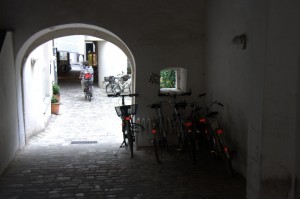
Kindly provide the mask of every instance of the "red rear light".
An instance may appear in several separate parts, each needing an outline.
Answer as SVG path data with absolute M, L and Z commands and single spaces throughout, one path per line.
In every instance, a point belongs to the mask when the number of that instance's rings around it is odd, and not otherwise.
M 131 120 L 131 119 L 130 115 L 129 117 L 125 117 L 126 122 L 127 121 Z
M 206 123 L 206 118 L 201 118 L 199 119 L 200 123 Z
M 191 127 L 192 126 L 192 122 L 186 122 L 183 124 L 187 127 Z
M 216 130 L 217 134 L 221 134 L 225 131 L 222 129 L 218 129 Z
M 154 134 L 158 133 L 157 132 L 157 130 L 156 129 L 152 129 L 151 133 Z
M 227 147 L 224 147 L 224 150 L 227 154 L 229 152 Z

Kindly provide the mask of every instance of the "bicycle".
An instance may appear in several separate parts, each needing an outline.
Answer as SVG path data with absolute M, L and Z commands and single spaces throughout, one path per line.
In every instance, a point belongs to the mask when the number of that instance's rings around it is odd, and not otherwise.
M 203 94 L 198 94 L 200 95 L 196 96 L 196 99 L 190 103 L 191 112 L 190 113 L 190 119 L 192 123 L 192 127 L 194 135 L 194 139 L 195 145 L 194 143 L 195 151 L 198 151 L 202 145 L 201 141 L 202 141 L 205 136 L 204 132 L 205 127 L 202 122 L 203 122 L 202 117 L 203 119 L 203 115 L 205 115 L 204 110 L 201 106 L 198 105 L 198 99 L 206 95 L 205 93 Z
M 218 116 L 218 111 L 212 111 L 212 106 L 215 105 L 219 106 L 219 107 L 223 108 L 225 106 L 221 103 L 216 101 L 208 103 L 208 104 L 205 109 L 206 111 L 206 124 L 207 129 L 206 129 L 208 134 L 210 143 L 209 144 L 211 151 L 211 153 L 215 155 L 215 157 L 220 158 L 223 162 L 225 165 L 227 171 L 230 176 L 233 176 L 233 170 L 231 161 L 232 157 L 231 158 L 231 153 L 228 146 L 226 144 L 224 138 L 224 129 L 221 127 Z
M 133 118 L 137 111 L 138 105 L 139 104 L 125 105 L 125 97 L 135 97 L 139 95 L 137 94 L 129 94 L 127 95 L 118 93 L 116 94 L 108 95 L 108 97 L 121 97 L 122 99 L 122 106 L 116 106 L 115 109 L 117 114 L 122 120 L 122 125 L 123 141 L 118 149 L 125 147 L 127 148 L 129 146 L 130 151 L 131 155 L 131 158 L 133 158 L 133 144 L 135 141 L 135 133 L 141 130 L 143 131 L 144 127 L 141 125 L 133 122 Z M 118 150 L 116 154 L 115 153 L 116 157 L 119 151 L 119 150 Z
M 115 77 L 114 80 L 118 80 L 111 83 L 106 86 L 106 92 L 109 93 L 124 93 L 127 89 L 129 94 L 130 92 L 131 94 L 131 77 L 128 75 L 124 75 L 120 77 Z
M 162 104 L 160 103 L 154 103 L 156 104 L 151 104 L 146 107 L 148 107 L 152 109 L 155 109 L 156 116 L 156 120 L 155 118 L 152 123 L 152 127 L 151 132 L 153 136 L 153 143 L 155 155 L 158 163 L 161 164 L 162 162 L 163 154 L 167 152 L 168 148 L 167 140 L 167 136 L 164 126 L 163 116 L 161 112 L 161 108 Z
M 93 95 L 93 85 L 92 74 L 90 73 L 85 73 L 84 76 L 84 88 L 85 86 L 84 90 L 85 98 L 86 99 L 89 101 L 91 101 L 91 99 Z
M 182 111 L 186 108 L 187 104 L 185 101 L 177 102 L 176 101 L 177 96 L 190 96 L 191 94 L 191 90 L 190 92 L 182 93 L 158 93 L 158 96 L 167 96 L 171 98 L 171 101 L 168 101 L 169 106 L 170 105 L 174 112 L 174 119 L 176 124 L 179 149 L 180 150 L 184 152 L 189 151 L 192 157 L 192 160 L 194 164 L 196 161 L 196 150 L 195 133 L 193 129 L 193 124 L 191 118 L 184 119 Z
M 110 93 L 115 94 L 118 92 L 114 92 L 113 88 L 117 85 L 116 81 L 116 77 L 112 76 L 108 76 L 110 77 L 104 77 L 104 81 L 109 83 L 107 85 L 106 83 L 105 90 L 106 88 L 106 93 L 108 94 Z

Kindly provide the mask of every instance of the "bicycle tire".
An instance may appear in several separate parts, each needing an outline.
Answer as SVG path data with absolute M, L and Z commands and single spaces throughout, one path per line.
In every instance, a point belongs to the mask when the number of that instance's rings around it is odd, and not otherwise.
M 131 93 L 131 85 L 128 85 L 128 92 Z
M 155 135 L 154 136 L 153 140 L 154 150 L 157 162 L 160 164 L 162 164 L 162 144 L 160 140 L 156 138 L 158 137 Z
M 219 154 L 218 151 L 219 151 L 218 148 L 217 143 L 212 127 L 209 127 L 205 130 L 207 130 L 206 139 L 207 139 L 208 147 L 209 152 L 214 155 L 215 158 L 217 158 Z
M 184 148 L 186 140 L 184 135 L 183 128 L 181 125 L 183 125 L 178 121 L 176 121 L 177 125 L 178 140 L 179 150 L 184 151 Z
M 118 84 L 114 84 L 112 90 L 112 91 L 114 94 L 122 92 L 121 91 L 121 89 L 119 85 Z
M 223 145 L 223 142 L 222 142 L 220 137 L 217 137 L 217 141 L 219 146 L 220 151 L 218 152 L 220 152 L 219 156 L 221 160 L 222 160 L 225 165 L 226 170 L 228 174 L 228 175 L 232 177 L 233 175 L 233 170 L 232 165 L 231 158 L 228 151 L 226 153 L 225 148 Z
M 189 150 L 192 160 L 193 164 L 197 163 L 196 162 L 196 144 L 194 132 L 190 132 L 188 135 L 188 141 L 187 145 L 189 146 Z
M 211 139 L 212 145 L 212 151 L 215 158 L 220 159 L 221 157 L 221 146 L 220 146 L 218 138 L 214 135 L 213 135 Z
M 110 83 L 106 85 L 106 93 L 113 93 L 113 88 L 115 84 L 114 83 Z
M 131 129 L 129 121 L 126 121 L 126 127 L 127 133 L 128 139 L 127 137 L 129 146 L 131 157 L 132 159 L 133 157 L 133 139 L 134 139 L 132 130 Z

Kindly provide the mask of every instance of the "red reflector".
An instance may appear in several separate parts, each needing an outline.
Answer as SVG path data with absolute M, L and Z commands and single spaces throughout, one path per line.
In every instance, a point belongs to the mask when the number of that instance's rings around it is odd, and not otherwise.
M 226 147 L 224 147 L 224 150 L 227 154 L 228 152 L 228 148 Z
M 152 129 L 151 133 L 154 134 L 158 133 L 157 132 L 157 130 L 156 129 Z
M 206 118 L 201 118 L 199 119 L 200 123 L 206 123 Z
M 188 127 L 192 126 L 192 122 L 186 122 L 183 124 L 187 127 Z
M 216 130 L 217 134 L 221 134 L 225 131 L 222 129 L 218 129 Z
M 131 120 L 131 119 L 130 115 L 129 117 L 125 117 L 126 122 L 127 121 Z

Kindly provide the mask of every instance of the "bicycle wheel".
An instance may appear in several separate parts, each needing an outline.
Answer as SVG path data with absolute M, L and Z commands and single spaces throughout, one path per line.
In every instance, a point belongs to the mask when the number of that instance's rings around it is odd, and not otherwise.
M 182 125 L 178 119 L 176 122 L 177 126 L 176 124 L 177 127 L 178 139 L 179 150 L 184 151 L 184 147 L 186 140 L 184 134 Z
M 91 101 L 91 95 L 90 91 L 87 95 L 88 102 L 89 101 Z
M 112 91 L 114 94 L 122 92 L 121 91 L 121 89 L 119 85 L 118 84 L 114 84 L 112 90 Z
M 113 90 L 115 83 L 110 83 L 106 85 L 106 93 L 113 93 Z
M 129 85 L 128 90 L 129 93 L 131 93 L 131 85 Z
M 206 129 L 205 130 L 206 138 L 208 145 L 208 149 L 210 153 L 216 157 L 218 156 L 218 146 L 216 142 L 217 142 L 214 135 L 213 130 L 210 126 Z
M 129 147 L 130 148 L 131 158 L 133 158 L 133 148 L 134 136 L 132 131 L 130 125 L 129 121 L 126 121 L 126 128 L 128 139 L 127 137 L 128 141 Z
M 159 135 L 158 134 L 157 132 L 156 134 L 154 134 L 153 142 L 155 155 L 158 163 L 160 164 L 162 163 L 163 151 L 163 142 Z
M 196 162 L 196 142 L 194 132 L 189 132 L 187 137 L 188 141 L 187 139 L 187 145 L 189 149 L 188 148 L 191 157 L 192 159 L 193 164 L 197 163 Z
M 233 176 L 233 170 L 232 166 L 231 159 L 228 149 L 226 146 L 224 146 L 223 142 L 220 137 L 217 137 L 217 142 L 219 146 L 219 154 L 220 152 L 219 156 L 221 160 L 222 160 L 224 164 L 228 174 L 230 175 L 228 176 Z
M 92 91 L 92 86 L 89 86 L 88 90 L 87 94 L 88 92 L 88 99 L 90 102 L 93 94 Z

